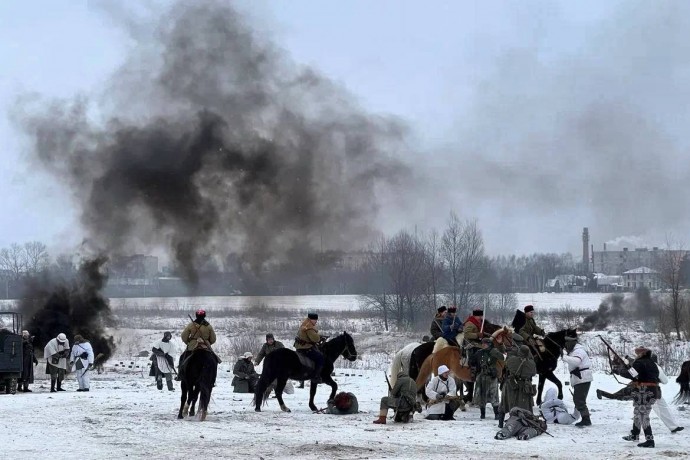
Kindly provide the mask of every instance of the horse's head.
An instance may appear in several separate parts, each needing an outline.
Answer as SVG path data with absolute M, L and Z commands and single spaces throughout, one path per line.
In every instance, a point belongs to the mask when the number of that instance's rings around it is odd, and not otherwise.
M 352 336 L 345 331 L 344 330 L 343 335 L 345 339 L 345 346 L 341 354 L 343 357 L 349 361 L 355 361 L 357 358 L 357 353 Z
M 507 326 L 502 327 L 491 334 L 493 341 L 494 346 L 504 345 L 508 347 L 513 347 L 513 329 Z
M 551 332 L 546 335 L 547 340 L 545 342 L 545 346 L 549 347 L 549 343 L 557 345 L 561 349 L 565 347 L 565 337 L 577 337 L 577 329 L 565 329 L 555 332 Z

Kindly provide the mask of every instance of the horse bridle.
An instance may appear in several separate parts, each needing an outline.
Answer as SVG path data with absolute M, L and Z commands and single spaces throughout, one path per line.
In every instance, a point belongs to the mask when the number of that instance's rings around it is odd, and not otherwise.
M 353 358 L 351 359 L 356 360 L 358 355 L 356 352 L 352 353 L 350 349 L 350 345 L 349 341 L 346 340 L 346 344 L 345 348 L 341 354 L 347 359 Z

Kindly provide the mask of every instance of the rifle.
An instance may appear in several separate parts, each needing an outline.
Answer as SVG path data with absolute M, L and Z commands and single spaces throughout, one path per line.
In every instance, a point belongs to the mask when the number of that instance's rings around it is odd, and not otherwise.
M 391 393 L 392 395 L 392 388 L 387 374 L 384 370 L 384 374 L 388 387 L 390 395 Z
M 540 433 L 543 433 L 555 438 L 554 436 L 550 434 L 547 430 L 541 427 L 537 422 L 527 418 L 523 418 L 521 419 L 531 427 L 535 429 Z
M 447 395 L 441 398 L 437 399 L 431 399 L 427 401 L 427 406 L 429 406 L 440 403 L 440 402 L 451 401 L 456 401 L 461 399 L 461 397 L 459 396 Z
M 485 322 L 486 314 L 485 314 L 488 309 L 488 308 L 485 307 L 484 312 L 482 316 L 482 321 L 480 329 L 480 338 L 481 338 L 483 334 L 483 330 Z
M 616 373 L 614 369 L 615 365 L 614 367 L 611 357 L 612 353 L 615 359 L 616 359 L 626 367 L 624 368 L 631 370 L 631 367 L 629 363 L 626 359 L 620 357 L 620 356 L 613 348 L 601 335 L 597 335 L 603 342 L 607 349 L 607 355 L 611 369 L 611 373 L 619 384 L 623 383 L 619 382 L 615 375 Z M 635 376 L 631 371 L 631 375 Z

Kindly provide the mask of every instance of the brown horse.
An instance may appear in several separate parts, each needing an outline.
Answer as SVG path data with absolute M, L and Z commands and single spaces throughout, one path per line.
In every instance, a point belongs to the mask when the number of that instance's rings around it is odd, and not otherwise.
M 423 363 L 416 380 L 418 390 L 421 390 L 432 374 L 436 376 L 438 367 L 445 364 L 451 371 L 455 377 L 464 382 L 472 382 L 472 374 L 470 366 L 463 366 L 461 362 L 461 353 L 459 348 L 455 346 L 449 346 L 427 357 Z M 512 329 L 506 326 L 494 332 L 491 336 L 495 347 L 503 344 L 512 345 Z M 502 372 L 504 365 L 501 363 L 497 363 L 498 378 L 501 378 Z

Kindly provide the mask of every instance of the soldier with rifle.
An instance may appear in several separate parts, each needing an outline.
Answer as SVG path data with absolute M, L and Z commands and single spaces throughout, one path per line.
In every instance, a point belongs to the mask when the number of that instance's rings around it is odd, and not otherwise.
M 416 403 L 416 384 L 404 371 L 400 371 L 397 375 L 395 386 L 392 389 L 386 375 L 386 379 L 388 383 L 389 395 L 381 398 L 379 417 L 372 422 L 375 424 L 386 424 L 388 409 L 394 409 L 396 413 L 394 420 L 397 422 L 407 423 L 412 420 L 414 410 Z
M 215 355 L 220 364 L 220 360 L 210 347 L 216 342 L 216 335 L 210 323 L 206 319 L 206 313 L 204 309 L 198 309 L 195 313 L 196 318 L 189 323 L 182 332 L 181 337 L 182 341 L 187 345 L 187 349 L 182 354 L 179 359 L 178 370 L 179 371 L 177 380 L 180 380 L 180 375 L 183 374 L 185 365 L 188 357 L 198 348 L 202 348 L 206 349 Z

